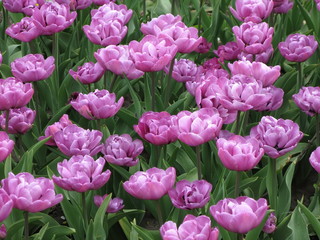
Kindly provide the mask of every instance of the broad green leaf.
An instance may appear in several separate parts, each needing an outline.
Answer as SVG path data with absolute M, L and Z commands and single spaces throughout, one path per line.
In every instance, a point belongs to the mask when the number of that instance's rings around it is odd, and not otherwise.
M 288 227 L 291 229 L 292 233 L 291 237 L 292 240 L 296 240 L 309 239 L 308 229 L 307 224 L 303 216 L 300 211 L 299 207 L 296 207 L 288 224 Z
M 93 226 L 94 238 L 94 239 L 99 240 L 103 240 L 107 238 L 106 229 L 104 229 L 104 218 L 106 214 L 106 210 L 108 206 L 112 196 L 112 194 L 109 194 L 104 200 L 100 207 L 99 208 L 94 218 Z
M 308 208 L 303 205 L 299 200 L 298 203 L 298 204 L 301 209 L 301 210 L 307 218 L 308 220 L 311 224 L 319 239 L 320 239 L 320 223 L 319 219 L 316 218 Z

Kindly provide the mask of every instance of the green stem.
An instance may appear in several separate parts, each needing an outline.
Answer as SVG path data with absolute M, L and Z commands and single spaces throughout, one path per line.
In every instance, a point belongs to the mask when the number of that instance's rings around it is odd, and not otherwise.
M 163 223 L 163 218 L 162 214 L 161 205 L 160 199 L 156 200 L 157 209 L 158 221 L 160 226 L 163 225 L 164 221 Z
M 175 6 L 176 4 L 175 0 L 172 0 L 171 12 L 174 16 L 175 14 Z
M 151 72 L 151 93 L 152 101 L 151 110 L 154 111 L 155 111 L 155 98 L 156 82 L 156 72 Z
M 34 88 L 35 103 L 35 107 L 37 120 L 37 127 L 39 131 L 40 133 L 41 131 L 41 120 L 40 111 L 41 105 L 39 95 L 39 87 L 37 82 L 34 82 L 33 86 Z
M 235 192 L 234 190 L 235 198 L 237 198 L 239 196 L 240 190 L 241 172 L 242 171 L 236 171 L 235 184 Z
M 24 240 L 28 240 L 29 238 L 29 227 L 28 216 L 28 212 L 26 211 L 23 213 L 24 217 Z
M 6 119 L 5 122 L 5 131 L 8 135 L 9 120 L 9 118 L 10 110 L 5 110 Z
M 117 78 L 118 76 L 115 74 L 114 74 L 112 79 L 111 82 L 110 86 L 109 91 L 112 92 L 114 86 Z
M 198 20 L 198 27 L 199 35 L 202 31 L 202 29 L 201 22 L 202 14 L 203 2 L 205 1 L 201 0 L 200 3 L 200 10 Z
M 302 63 L 300 62 L 297 63 L 298 76 L 296 88 L 297 88 L 296 91 L 297 92 L 299 92 L 300 89 L 303 85 L 303 76 Z
M 169 106 L 170 95 L 172 94 L 172 91 L 171 91 L 173 83 L 172 74 L 175 61 L 175 59 L 174 57 L 171 61 L 169 69 L 169 73 L 166 81 L 167 82 L 166 91 L 165 89 L 165 94 L 164 103 L 166 107 Z
M 108 89 L 108 83 L 107 74 L 107 70 L 104 74 L 103 78 L 104 80 L 104 89 Z
M 277 210 L 277 197 L 278 187 L 276 165 L 276 159 L 271 159 L 270 157 L 269 162 L 271 168 L 272 180 L 271 178 L 272 183 L 272 187 L 271 189 L 272 195 L 269 200 L 270 200 L 270 204 L 272 209 Z
M 198 176 L 198 180 L 201 180 L 202 178 L 202 171 L 201 156 L 200 149 L 200 145 L 196 146 L 196 152 L 197 164 Z
M 317 145 L 320 146 L 320 121 L 319 114 L 316 114 L 316 127 L 317 141 Z
M 84 192 L 82 192 L 81 195 L 82 204 L 83 216 L 85 230 L 87 229 L 88 225 L 88 216 L 86 202 L 86 193 Z
M 237 116 L 236 123 L 236 127 L 235 134 L 239 134 L 240 136 L 240 131 L 241 121 L 240 117 L 241 119 L 240 113 L 241 115 L 241 111 L 238 111 Z
M 55 95 L 55 99 L 59 99 L 59 98 L 58 94 L 60 85 L 59 72 L 59 38 L 58 33 L 54 33 L 53 36 L 52 50 L 55 60 L 55 67 L 53 81 L 53 87 L 54 87 L 53 91 Z M 59 105 L 58 107 L 56 103 L 59 103 L 59 101 L 58 101 L 52 106 L 56 106 L 57 108 L 55 109 L 59 109 Z
M 146 4 L 146 0 L 143 0 L 143 21 L 146 22 L 147 21 L 147 17 Z
M 237 234 L 237 236 L 238 240 L 243 240 L 244 238 L 243 239 L 243 234 Z

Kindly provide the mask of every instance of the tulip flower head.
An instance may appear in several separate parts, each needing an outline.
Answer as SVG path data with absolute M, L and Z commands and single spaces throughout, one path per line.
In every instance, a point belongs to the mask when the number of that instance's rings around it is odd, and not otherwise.
M 286 13 L 291 9 L 292 9 L 294 2 L 290 0 L 273 0 L 274 5 L 273 12 L 276 13 Z
M 310 116 L 314 116 L 316 114 L 320 114 L 320 87 L 313 87 L 310 86 L 306 87 L 302 87 L 297 94 L 292 95 L 293 100 L 298 107 L 304 112 Z
M 273 211 L 269 216 L 262 230 L 266 233 L 269 234 L 273 233 L 276 229 L 276 225 L 277 219 Z
M 2 188 L 0 188 L 0 220 L 1 222 L 5 220 L 10 214 L 12 210 L 13 206 L 13 202 L 12 200 L 6 191 Z M 0 238 L 4 238 L 1 235 L 2 232 L 3 234 L 3 226 L 4 226 L 3 224 L 0 228 Z M 5 230 L 5 227 L 4 228 Z
M 78 71 L 75 71 L 71 69 L 69 70 L 69 74 L 77 81 L 81 82 L 83 84 L 89 84 L 94 83 L 100 80 L 103 75 L 104 75 L 105 71 L 100 63 L 87 62 L 83 65 L 78 67 L 77 70 Z
M 175 60 L 172 73 L 172 78 L 179 82 L 183 82 L 194 81 L 197 77 L 201 71 L 201 70 L 193 61 L 186 59 L 182 59 L 178 60 Z M 164 69 L 164 71 L 167 73 L 165 74 L 169 74 L 170 67 L 168 64 Z
M 6 30 L 6 34 L 15 39 L 17 39 L 24 42 L 29 42 L 34 39 L 41 35 L 42 31 L 35 25 L 34 20 L 33 18 L 29 17 L 24 17 L 18 22 L 13 24 L 9 27 Z
M 6 132 L 0 131 L 0 162 L 3 162 L 11 153 L 13 149 L 15 144 L 13 140 L 11 140 Z
M 317 147 L 317 149 L 311 153 L 311 155 L 309 159 L 309 161 L 313 168 L 319 173 L 320 173 L 320 147 Z
M 2 224 L 0 227 L 0 239 L 5 239 L 7 235 L 7 232 L 5 224 Z
M 106 210 L 107 213 L 115 213 L 119 211 L 124 208 L 123 199 L 117 197 L 112 199 L 111 199 L 108 206 Z M 100 196 L 98 195 L 94 196 L 94 201 L 95 205 L 99 207 L 103 202 L 106 197 L 107 199 L 108 194 L 103 195 L 105 196 Z

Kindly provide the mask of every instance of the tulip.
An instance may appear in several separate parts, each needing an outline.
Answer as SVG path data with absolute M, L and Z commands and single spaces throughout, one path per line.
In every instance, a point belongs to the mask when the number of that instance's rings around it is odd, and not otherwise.
M 59 3 L 60 4 L 66 4 L 70 6 L 70 8 L 72 11 L 85 9 L 89 7 L 92 3 L 92 0 L 57 0 L 55 1 Z
M 317 149 L 311 153 L 311 155 L 309 159 L 309 161 L 312 167 L 319 173 L 320 173 L 320 147 L 317 147 Z
M 215 58 L 212 58 L 204 62 L 202 66 L 203 66 L 204 71 L 211 70 L 212 68 L 216 69 L 220 69 L 222 68 L 221 64 L 220 59 L 213 57 Z
M 271 44 L 270 47 L 265 50 L 262 52 L 258 54 L 250 54 L 246 52 L 242 52 L 238 55 L 238 59 L 241 60 L 245 59 L 251 62 L 257 62 L 268 63 L 274 51 L 274 50 Z
M 140 42 L 134 41 L 129 42 L 129 52 L 132 58 L 137 69 L 146 72 L 151 72 L 163 70 L 166 65 L 168 65 L 175 56 L 177 52 L 178 48 L 167 38 L 163 39 L 150 35 L 143 38 Z
M 162 239 L 167 240 L 185 240 L 189 239 L 214 240 L 219 240 L 219 230 L 216 228 L 211 228 L 211 221 L 209 217 L 203 215 L 196 217 L 192 215 L 188 214 L 184 219 L 182 224 L 177 228 L 177 224 L 171 221 L 166 222 L 162 225 L 160 229 L 160 233 L 162 237 Z
M 116 0 L 93 0 L 93 2 L 95 5 L 99 5 L 100 6 L 105 4 L 109 4 L 111 2 L 116 2 Z
M 218 154 L 221 161 L 224 166 L 230 170 L 239 171 L 247 171 L 253 169 L 260 161 L 264 154 L 264 150 L 259 145 L 259 141 L 253 138 L 245 138 L 241 136 L 235 135 L 226 139 L 224 138 L 219 138 L 217 141 Z
M 103 172 L 103 168 L 105 163 L 104 159 L 101 157 L 95 161 L 91 156 L 87 155 L 82 156 L 80 155 L 73 155 L 69 160 L 65 159 L 57 165 L 57 169 L 61 177 L 53 176 L 52 178 L 55 184 L 64 189 L 70 191 L 85 192 L 91 190 L 96 190 L 100 188 L 107 183 L 109 179 L 111 174 L 110 169 Z
M 51 35 L 58 32 L 62 31 L 70 26 L 76 18 L 77 14 L 76 12 L 70 12 L 70 7 L 64 4 L 60 4 L 56 2 L 47 2 L 41 6 L 40 9 L 35 9 L 32 16 L 34 20 L 34 24 L 42 31 L 41 35 Z
M 54 135 L 54 140 L 56 144 L 61 152 L 68 156 L 79 155 L 88 155 L 93 156 L 100 152 L 103 146 L 100 142 L 102 138 L 102 133 L 96 130 L 92 130 L 92 131 L 81 128 L 74 124 L 73 124 L 66 127 L 60 131 L 57 131 Z
M 230 10 L 234 17 L 243 22 L 248 22 L 250 21 L 255 23 L 259 23 L 270 15 L 273 9 L 273 5 L 274 5 L 272 0 L 236 0 L 235 5 L 236 3 L 236 10 L 231 7 L 230 6 Z
M 149 111 L 144 113 L 139 120 L 138 125 L 134 125 L 134 130 L 138 133 L 140 137 L 153 144 L 157 145 L 161 145 L 168 144 L 177 140 L 178 136 L 178 132 L 175 119 L 177 118 L 171 115 L 167 112 L 153 112 Z
M 292 9 L 294 3 L 292 1 L 288 0 L 273 0 L 274 5 L 273 12 L 276 13 L 286 13 L 291 9 Z
M 108 137 L 101 152 L 104 154 L 104 157 L 106 161 L 112 164 L 131 167 L 137 164 L 139 160 L 138 155 L 140 155 L 144 149 L 142 141 L 137 139 L 133 141 L 129 134 L 124 134 L 122 135 L 112 135 Z
M 186 180 L 182 180 L 178 182 L 177 182 L 175 190 L 174 188 L 169 190 L 168 194 L 170 198 L 172 203 L 176 208 L 183 209 L 192 210 L 190 209 L 200 208 L 204 207 L 208 202 L 210 199 L 210 194 L 212 189 L 212 185 L 208 182 L 204 180 L 198 180 L 191 182 L 190 182 Z
M 276 229 L 276 225 L 277 219 L 273 211 L 269 216 L 262 230 L 266 233 L 269 234 L 273 233 Z
M 172 78 L 179 82 L 181 82 L 194 81 L 198 75 L 201 71 L 198 67 L 193 61 L 186 59 L 181 59 L 179 60 L 175 60 L 175 61 L 172 72 Z M 167 73 L 165 74 L 169 74 L 169 65 L 167 65 L 164 69 L 164 71 Z
M 200 53 L 207 53 L 210 49 L 212 47 L 212 43 L 209 42 L 205 39 L 207 38 L 202 37 L 202 41 L 201 42 L 198 46 L 194 51 Z
M 178 23 L 181 24 L 181 20 L 182 20 L 181 16 L 174 16 L 171 14 L 164 14 L 166 15 L 161 15 L 156 18 L 154 18 L 150 21 L 146 23 L 142 23 L 140 28 L 141 32 L 145 35 L 151 35 L 158 36 L 159 33 L 166 29 L 173 27 Z
M 7 235 L 7 232 L 5 224 L 2 224 L 0 228 L 0 239 L 5 239 Z
M 264 148 L 266 154 L 272 158 L 277 158 L 285 154 L 295 148 L 303 136 L 303 133 L 299 129 L 299 125 L 293 122 L 292 120 L 276 119 L 271 116 L 263 116 L 259 124 L 251 129 L 250 134 L 251 137 L 255 138 L 260 141 L 260 145 Z
M 38 178 L 34 178 L 32 174 L 25 172 L 20 173 L 16 175 L 10 172 L 8 178 L 2 180 L 1 183 L 4 189 L 9 195 L 13 202 L 13 207 L 19 209 L 23 211 L 34 212 L 39 212 L 51 207 L 61 202 L 63 198 L 62 194 L 55 194 L 53 181 L 47 178 L 42 177 Z
M 0 66 L 2 64 L 3 58 L 1 51 L 0 54 Z
M 26 107 L 21 107 L 23 108 L 15 109 L 11 109 L 9 113 L 8 126 L 8 130 L 7 132 L 11 134 L 24 134 L 32 128 L 32 125 L 35 119 L 36 113 L 36 111 Z M 6 122 L 6 113 L 4 113 L 0 115 L 0 124 L 2 129 L 5 130 Z
M 116 103 L 116 97 L 114 93 L 110 93 L 106 90 L 96 90 L 88 94 L 84 94 L 80 93 L 75 99 L 70 101 L 70 103 L 75 110 L 79 112 L 81 115 L 90 120 L 97 119 L 102 119 L 109 118 L 115 115 L 119 110 L 121 108 L 125 98 L 121 97 Z
M 282 56 L 289 61 L 294 62 L 303 62 L 310 58 L 316 50 L 318 46 L 318 44 L 314 36 L 310 35 L 308 36 L 301 34 L 297 33 L 295 34 L 291 34 L 287 37 L 285 41 L 278 44 L 278 48 Z
M 260 224 L 264 217 L 268 208 L 267 199 L 261 198 L 257 201 L 249 197 L 242 196 L 235 199 L 227 198 L 220 200 L 217 204 L 210 207 L 210 212 L 214 218 L 218 223 L 220 225 L 229 231 L 237 233 L 244 234 L 255 228 Z
M 315 0 L 316 5 L 318 10 L 320 11 L 320 0 Z
M 57 132 L 62 130 L 66 127 L 73 124 L 69 119 L 69 116 L 66 114 L 64 114 L 60 119 L 59 121 L 54 123 L 54 124 L 48 126 L 45 130 L 45 136 L 43 136 L 39 137 L 39 140 L 42 140 L 51 136 L 51 140 L 50 138 L 46 143 L 46 145 L 52 146 L 56 146 L 56 144 L 54 138 L 54 134 Z
M 224 45 L 220 45 L 217 50 L 213 51 L 219 58 L 222 63 L 225 60 L 229 61 L 234 60 L 236 60 L 238 55 L 239 55 L 241 51 L 239 48 L 237 43 L 235 42 L 228 42 Z
M 292 95 L 293 100 L 295 103 L 302 111 L 311 116 L 313 116 L 316 114 L 320 114 L 320 87 L 314 87 L 308 86 L 310 87 L 302 87 L 297 94 Z
M 92 20 L 96 19 L 101 19 L 105 21 L 116 19 L 120 21 L 123 25 L 127 24 L 132 16 L 133 12 L 131 9 L 128 10 L 126 5 L 122 4 L 118 5 L 111 1 L 110 2 L 105 4 L 97 9 L 95 9 L 91 10 L 91 12 Z M 107 1 L 109 0 L 104 0 Z
M 173 186 L 175 182 L 176 176 L 176 172 L 175 168 L 171 167 L 165 170 L 159 169 L 154 167 L 149 169 L 145 172 L 139 171 L 134 174 L 130 176 L 129 180 L 123 183 L 124 188 L 128 193 L 136 198 L 148 200 L 155 200 L 159 199 L 165 195 Z
M 15 23 L 6 29 L 6 34 L 15 39 L 17 39 L 24 42 L 29 42 L 34 39 L 41 35 L 42 31 L 34 24 L 34 19 L 30 17 L 23 17 L 20 22 Z
M 0 188 L 0 222 L 4 221 L 10 214 L 12 210 L 13 206 L 13 202 L 12 200 L 6 191 L 2 188 Z M 2 236 L 3 230 L 3 226 L 5 231 L 5 227 L 4 225 L 1 225 L 0 232 L 0 238 L 5 238 Z
M 213 108 L 203 108 L 199 110 L 192 113 L 188 111 L 181 111 L 177 116 L 177 125 L 179 133 L 178 138 L 181 141 L 191 146 L 197 146 L 214 139 L 218 135 L 223 123 L 222 119 L 219 114 L 217 109 Z
M 264 22 L 257 24 L 256 24 L 252 22 L 246 22 L 248 23 L 243 23 L 240 27 L 236 26 L 232 28 L 232 30 L 236 37 L 239 49 L 249 54 L 259 54 L 263 52 L 264 52 L 271 47 L 272 38 L 274 30 L 272 27 L 269 28 L 268 24 Z
M 11 140 L 6 132 L 0 131 L 0 162 L 3 162 L 11 153 L 14 147 L 15 142 Z
M 123 200 L 120 198 L 116 198 L 118 197 L 111 199 L 108 206 L 106 210 L 107 213 L 115 213 L 119 211 L 124 208 Z M 108 195 L 108 194 L 103 195 L 105 196 L 97 196 L 99 195 L 94 196 L 94 201 L 95 205 L 99 207 L 103 202 L 104 200 Z
M 274 111 L 278 109 L 282 106 L 283 103 L 284 91 L 280 88 L 275 87 L 272 85 L 268 87 L 262 89 L 262 94 L 266 94 L 267 95 L 271 94 L 272 95 L 270 100 L 265 103 L 261 105 L 259 105 L 253 108 L 253 110 L 260 111 Z
M 32 16 L 33 13 L 35 8 L 40 8 L 45 2 L 45 0 L 4 0 L 3 3 L 3 5 L 8 11 L 16 13 L 23 13 L 29 16 Z
M 55 59 L 51 56 L 46 59 L 44 59 L 43 55 L 39 54 L 29 54 L 25 56 L 24 57 L 15 59 L 11 64 L 11 69 L 12 73 L 16 79 L 20 80 L 23 82 L 32 82 L 37 81 L 44 80 L 50 77 L 50 76 L 53 72 L 55 68 L 55 63 L 54 65 Z
M 136 79 L 141 77 L 144 73 L 136 68 L 132 59 L 129 53 L 128 46 L 126 45 L 120 45 L 116 46 L 114 45 L 110 45 L 105 48 L 102 48 L 98 50 L 98 51 L 94 53 L 94 56 L 101 65 L 102 66 L 103 66 L 105 70 L 108 70 L 118 75 L 126 75 L 127 78 L 131 80 L 132 79 Z
M 34 91 L 31 83 L 27 83 L 25 84 L 22 82 L 18 80 L 13 77 L 10 77 L 6 79 L 0 79 L 0 109 L 1 111 L 6 110 L 8 110 L 12 108 L 20 108 L 28 104 L 28 103 L 31 99 L 33 95 Z
M 83 84 L 89 84 L 94 83 L 100 80 L 102 76 L 103 76 L 105 72 L 101 64 L 99 63 L 88 62 L 83 65 L 84 66 L 79 66 L 77 69 L 77 71 L 72 70 L 72 69 L 69 70 L 69 74 L 76 80 L 82 83 Z

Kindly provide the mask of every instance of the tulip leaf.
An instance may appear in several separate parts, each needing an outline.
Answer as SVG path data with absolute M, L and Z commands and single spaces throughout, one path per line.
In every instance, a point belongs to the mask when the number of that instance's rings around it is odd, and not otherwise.
M 94 238 L 94 239 L 99 240 L 103 240 L 107 238 L 107 234 L 106 233 L 107 229 L 104 229 L 104 218 L 106 214 L 106 211 L 112 196 L 112 194 L 109 194 L 104 200 L 100 207 L 99 208 L 94 218 L 93 226 Z
M 119 212 L 115 214 L 108 214 L 108 220 L 107 218 L 108 224 L 108 228 L 111 228 L 111 226 L 118 222 L 121 219 L 128 216 L 133 215 L 140 214 L 144 214 L 145 212 L 146 211 L 136 209 L 128 210 L 124 209 L 123 212 Z
M 254 240 L 259 239 L 259 236 L 269 216 L 271 212 L 269 209 L 261 222 L 258 227 L 257 227 L 250 231 L 249 232 L 246 236 L 246 240 Z
M 86 232 L 86 240 L 89 240 L 94 239 L 94 235 L 93 224 L 93 220 L 91 219 Z
M 307 228 L 307 224 L 305 220 L 303 215 L 301 214 L 300 209 L 299 207 L 296 207 L 288 224 L 288 226 L 292 231 L 291 239 L 294 240 L 310 239 L 309 238 L 308 230 Z
M 24 219 L 22 219 L 17 221 L 8 228 L 7 233 L 6 239 L 17 239 L 13 237 L 16 235 L 15 234 L 21 229 L 23 229 L 24 225 Z M 42 218 L 39 216 L 29 216 L 28 220 L 30 224 L 31 223 L 35 221 L 39 220 Z
M 49 223 L 45 224 L 40 230 L 39 233 L 38 233 L 34 236 L 34 240 L 42 240 L 46 232 L 49 225 Z
M 139 237 L 143 239 L 144 240 L 160 240 L 162 239 L 159 231 L 157 230 L 153 230 L 145 229 L 139 226 L 134 223 L 132 223 L 132 226 L 134 230 L 136 230 L 139 235 Z
M 131 82 L 126 78 L 125 77 L 128 87 L 129 87 L 129 91 L 133 101 L 133 103 L 135 110 L 135 114 L 138 116 L 140 116 L 142 113 L 141 101 L 138 96 L 136 92 L 131 85 Z
M 169 106 L 169 107 L 165 110 L 171 114 L 175 114 L 174 113 L 178 107 L 179 107 L 186 101 L 187 97 L 185 96 L 184 98 L 180 99 Z
M 4 166 L 4 177 L 6 178 L 8 177 L 8 173 L 11 172 L 12 172 L 12 159 L 11 154 L 10 154 L 5 161 Z
M 320 239 L 320 221 L 316 218 L 312 212 L 299 201 L 298 200 L 298 204 L 300 208 L 311 224 L 319 239 Z

